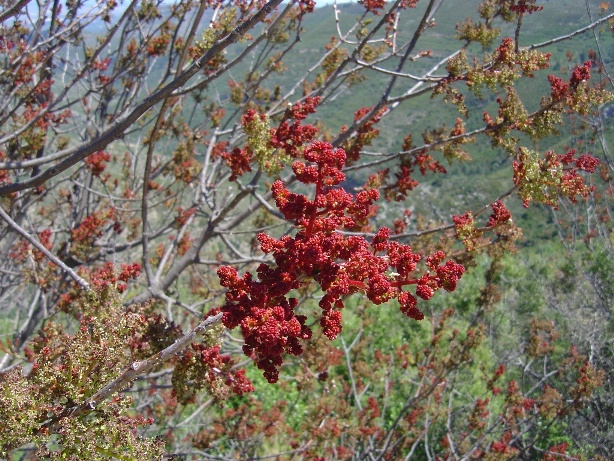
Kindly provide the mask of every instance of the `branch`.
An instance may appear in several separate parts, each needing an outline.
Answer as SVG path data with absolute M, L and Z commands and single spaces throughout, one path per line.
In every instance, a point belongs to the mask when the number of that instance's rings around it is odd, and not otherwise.
M 342 336 L 341 340 L 346 360 L 346 364 L 352 388 L 352 393 L 354 396 L 355 402 L 359 410 L 362 411 L 362 407 L 359 396 L 357 391 L 356 384 L 353 374 L 352 367 L 349 354 L 351 350 L 356 344 L 362 335 L 362 330 L 360 330 L 348 348 Z
M 58 266 L 85 290 L 90 290 L 89 284 L 74 271 L 58 258 L 54 255 L 38 241 L 35 239 L 9 216 L 1 206 L 0 209 L 0 216 L 8 225 L 40 251 L 52 262 Z
M 120 119 L 89 143 L 63 151 L 68 157 L 56 165 L 47 169 L 43 172 L 31 179 L 10 184 L 0 187 L 0 196 L 6 196 L 13 193 L 37 187 L 83 160 L 94 152 L 103 150 L 109 144 L 115 140 L 122 138 L 124 132 L 157 103 L 171 96 L 173 91 L 183 86 L 200 71 L 205 64 L 226 48 L 235 42 L 249 30 L 261 21 L 280 4 L 282 0 L 271 0 L 250 19 L 236 27 L 233 31 L 213 45 L 185 71 L 172 81 L 146 98 L 131 113 Z
M 22 8 L 30 2 L 30 0 L 21 0 L 16 3 L 5 11 L 0 14 L 0 23 L 1 23 L 12 17 L 17 15 Z
M 235 209 L 236 205 L 244 198 L 252 194 L 250 190 L 246 188 L 238 193 L 233 199 L 220 210 L 215 210 L 209 221 L 199 236 L 195 241 L 190 248 L 180 259 L 176 261 L 156 287 L 150 287 L 129 301 L 132 303 L 137 303 L 144 302 L 152 296 L 157 296 L 169 287 L 189 265 L 197 261 L 200 250 L 211 238 L 219 233 L 216 227 L 227 215 L 231 210 Z M 257 208 L 261 206 L 258 201 Z
M 394 72 L 382 93 L 380 101 L 371 108 L 360 120 L 356 121 L 344 132 L 338 136 L 332 143 L 336 147 L 340 146 L 354 134 L 362 126 L 384 107 L 391 102 L 390 97 L 392 90 L 395 85 L 404 66 L 411 56 L 416 46 L 418 41 L 427 27 L 433 15 L 442 4 L 444 0 L 431 0 L 429 3 L 420 23 L 416 29 L 408 46 L 403 55 L 399 60 Z M 367 43 L 369 37 L 366 37 L 349 59 L 355 62 L 363 45 Z M 388 17 L 397 6 L 399 2 L 397 2 L 382 19 L 382 21 Z M 341 72 L 342 68 L 341 65 L 333 76 Z M 372 32 L 374 34 L 375 28 Z
M 139 376 L 147 372 L 153 368 L 171 359 L 196 340 L 212 327 L 221 323 L 222 315 L 224 314 L 220 313 L 212 317 L 209 317 L 202 321 L 198 326 L 166 348 L 153 356 L 143 361 L 135 361 L 116 378 L 107 384 L 86 401 L 67 410 L 63 416 L 75 417 L 87 412 L 93 410 L 101 403 L 116 393 L 124 389 L 128 386 Z M 54 425 L 59 418 L 45 424 L 44 427 L 49 427 Z
M 531 50 L 544 47 L 566 40 L 570 39 L 576 36 L 584 33 L 590 30 L 595 28 L 601 24 L 608 21 L 614 17 L 614 12 L 609 15 L 605 16 L 599 20 L 595 21 L 588 25 L 569 34 L 565 35 L 549 40 L 545 42 L 534 44 L 523 49 Z

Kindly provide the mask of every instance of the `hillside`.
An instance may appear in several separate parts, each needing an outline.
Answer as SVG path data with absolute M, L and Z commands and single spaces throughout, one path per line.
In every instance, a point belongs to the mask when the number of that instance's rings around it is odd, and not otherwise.
M 494 149 L 486 142 L 482 141 L 468 147 L 468 151 L 474 161 L 447 165 L 448 176 L 427 178 L 427 187 L 418 190 L 418 200 L 410 199 L 406 205 L 413 210 L 446 220 L 452 210 L 476 210 L 510 188 L 513 184 L 508 172 L 510 159 L 501 149 Z M 603 26 L 595 34 L 588 32 L 543 49 L 552 53 L 551 65 L 548 70 L 536 73 L 533 79 L 523 79 L 517 86 L 517 90 L 530 111 L 538 109 L 540 96 L 549 92 L 548 73 L 567 78 L 572 66 L 588 60 L 587 50 L 597 49 L 598 39 L 604 65 L 610 69 L 614 63 L 614 34 Z M 393 117 L 380 124 L 381 136 L 371 150 L 394 151 L 400 149 L 403 138 L 411 133 L 413 139 L 420 140 L 423 131 L 446 124 L 450 128 L 459 115 L 452 107 L 434 102 L 429 94 L 402 103 Z M 468 15 L 475 21 L 479 20 L 476 13 L 480 0 L 451 0 L 444 2 L 435 15 L 437 25 L 427 31 L 418 44 L 418 50 L 432 50 L 430 57 L 412 63 L 406 72 L 418 75 L 458 46 L 454 39 L 457 23 Z M 571 0 L 563 0 L 555 2 L 542 2 L 545 10 L 524 18 L 525 32 L 521 37 L 521 46 L 545 42 L 573 31 L 591 22 L 584 3 Z M 330 5 L 316 9 L 315 13 L 306 17 L 298 53 L 286 60 L 289 70 L 287 78 L 290 83 L 305 68 L 297 56 L 305 55 L 312 57 L 305 62 L 312 62 L 336 30 L 334 7 Z M 372 104 L 386 82 L 386 78 L 368 71 L 366 81 L 356 86 L 342 89 L 332 102 L 322 107 L 317 114 L 333 132 L 339 128 L 337 120 L 344 120 L 341 115 Z M 517 201 L 511 206 L 525 231 L 525 242 L 533 245 L 535 239 L 552 237 L 551 214 L 540 206 L 526 209 Z M 584 149 L 585 139 L 577 138 L 567 129 L 562 129 L 560 135 L 542 140 L 534 146 L 538 150 L 555 150 L 558 154 L 569 148 Z M 485 110 L 493 113 L 495 94 L 486 92 L 483 99 L 468 96 L 467 104 L 474 116 L 465 121 L 468 131 L 484 126 L 480 114 Z M 341 31 L 361 14 L 362 6 L 354 4 L 338 4 Z M 420 2 L 416 10 L 408 10 L 402 18 L 398 27 L 400 31 L 412 32 L 427 2 Z M 507 24 L 501 35 L 514 37 L 514 25 Z M 592 20 L 597 19 L 598 6 L 602 2 L 592 1 Z M 614 141 L 614 129 L 610 123 L 605 134 L 607 140 Z M 415 82 L 400 83 L 396 91 L 401 93 Z M 477 56 L 490 52 L 475 47 L 470 50 Z M 358 184 L 369 175 L 363 172 L 354 179 Z M 604 113 L 610 115 L 609 107 L 603 107 Z M 596 79 L 605 79 L 597 74 Z
M 430 219 L 447 221 L 453 211 L 476 210 L 493 201 L 512 186 L 509 170 L 510 157 L 501 149 L 493 149 L 487 141 L 482 139 L 466 147 L 472 161 L 445 163 L 448 175 L 439 177 L 426 176 L 422 187 L 401 206 Z M 283 57 L 286 72 L 268 79 L 264 87 L 273 92 L 278 85 L 282 94 L 294 88 L 293 97 L 299 99 L 301 89 L 294 87 L 299 80 L 317 63 L 331 39 L 340 30 L 344 35 L 364 11 L 364 7 L 354 2 L 347 2 L 334 6 L 330 4 L 319 7 L 303 19 L 300 39 L 293 52 Z M 598 49 L 606 69 L 614 65 L 614 35 L 604 26 L 594 32 L 590 31 L 542 49 L 552 53 L 550 69 L 535 73 L 534 79 L 522 79 L 515 87 L 529 111 L 537 110 L 541 96 L 548 93 L 549 85 L 546 76 L 550 74 L 567 77 L 572 67 L 588 60 L 588 50 Z M 446 126 L 451 128 L 460 114 L 451 106 L 440 103 L 441 96 L 434 98 L 428 93 L 404 102 L 378 125 L 381 135 L 369 149 L 374 152 L 394 152 L 400 149 L 404 138 L 410 133 L 415 144 L 421 141 L 424 131 Z M 434 16 L 435 24 L 424 33 L 417 45 L 417 51 L 430 51 L 430 56 L 410 62 L 402 71 L 419 76 L 458 47 L 456 25 L 468 17 L 479 22 L 477 8 L 481 0 L 446 0 Z M 578 29 L 597 19 L 601 1 L 592 0 L 590 18 L 585 4 L 572 0 L 561 0 L 556 2 L 543 1 L 544 10 L 524 18 L 524 32 L 520 38 L 521 46 L 543 43 Z M 376 102 L 389 77 L 368 70 L 359 73 L 363 81 L 353 85 L 341 85 L 327 102 L 318 108 L 317 118 L 331 136 L 339 130 L 349 114 L 363 107 L 370 107 Z M 521 226 L 525 229 L 525 243 L 531 245 L 537 240 L 553 237 L 552 214 L 538 205 L 526 210 L 518 200 L 510 204 Z M 465 91 L 471 116 L 463 121 L 468 131 L 483 127 L 481 115 L 484 111 L 495 112 L 498 94 L 486 91 L 481 100 Z M 579 138 L 566 128 L 562 128 L 560 135 L 541 140 L 533 145 L 536 150 L 553 150 L 560 153 L 571 148 L 584 149 L 588 139 Z M 213 83 L 207 93 L 214 101 L 217 97 L 228 98 L 227 80 L 242 80 L 256 56 L 255 52 L 251 57 L 228 71 L 227 76 Z M 423 1 L 414 9 L 407 9 L 398 21 L 399 42 L 408 39 L 421 17 L 427 4 Z M 348 174 L 352 187 L 360 186 L 374 170 L 360 170 Z M 416 83 L 410 79 L 401 79 L 393 90 L 393 95 L 401 95 Z M 153 83 L 161 78 L 165 60 L 162 56 L 148 77 Z M 472 46 L 467 49 L 469 55 L 479 59 L 493 50 Z M 107 27 L 98 20 L 88 30 L 92 40 Z M 515 25 L 502 23 L 502 36 L 514 36 Z M 606 139 L 614 143 L 614 127 L 607 123 Z M 385 214 L 398 214 L 398 206 L 392 205 L 381 210 Z M 228 60 L 237 55 L 242 48 L 238 46 L 228 49 Z M 603 107 L 604 116 L 614 115 L 614 109 Z M 200 22 L 207 24 L 212 14 L 208 11 Z M 379 17 L 372 17 L 366 28 L 370 28 Z M 349 33 L 347 40 L 355 40 L 355 33 Z M 444 68 L 437 70 L 436 75 L 445 75 Z M 121 9 L 114 13 L 115 20 L 121 13 Z

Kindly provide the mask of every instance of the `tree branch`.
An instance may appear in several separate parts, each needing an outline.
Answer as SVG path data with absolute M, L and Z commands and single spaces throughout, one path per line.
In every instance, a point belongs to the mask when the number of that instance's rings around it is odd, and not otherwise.
M 1 206 L 0 208 L 0 216 L 8 225 L 29 242 L 38 250 L 42 252 L 49 260 L 58 266 L 80 285 L 83 289 L 88 290 L 90 289 L 89 284 L 74 271 L 52 253 L 13 220 L 11 218 Z
M 40 174 L 28 180 L 10 184 L 0 187 L 0 196 L 6 196 L 13 193 L 37 187 L 88 157 L 92 153 L 103 150 L 108 144 L 122 137 L 124 132 L 156 104 L 172 95 L 173 91 L 181 87 L 197 74 L 205 64 L 226 48 L 235 42 L 249 30 L 261 21 L 280 4 L 282 0 L 271 0 L 251 18 L 238 26 L 225 37 L 218 41 L 187 69 L 171 82 L 148 97 L 130 113 L 116 122 L 89 143 L 64 151 L 68 157 L 56 165 L 47 169 Z
M 124 389 L 128 386 L 139 376 L 147 372 L 153 368 L 169 360 L 203 335 L 207 330 L 220 323 L 223 315 L 224 314 L 220 313 L 212 317 L 209 317 L 202 321 L 198 326 L 166 348 L 146 360 L 134 362 L 116 378 L 108 383 L 95 394 L 84 402 L 66 410 L 64 416 L 75 417 L 89 411 L 93 410 L 101 403 L 114 394 Z M 56 423 L 58 419 L 54 420 L 45 424 L 44 427 L 51 427 Z

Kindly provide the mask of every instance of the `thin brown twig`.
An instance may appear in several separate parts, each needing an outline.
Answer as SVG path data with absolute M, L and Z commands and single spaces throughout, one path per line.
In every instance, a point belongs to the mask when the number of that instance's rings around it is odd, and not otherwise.
M 271 0 L 252 17 L 237 27 L 230 33 L 218 41 L 210 48 L 186 70 L 169 83 L 146 98 L 132 111 L 112 125 L 89 143 L 63 151 L 68 156 L 59 163 L 47 169 L 40 174 L 25 181 L 8 184 L 0 187 L 0 196 L 5 196 L 39 186 L 83 160 L 93 153 L 102 150 L 113 141 L 122 137 L 124 132 L 155 105 L 167 98 L 177 89 L 184 85 L 201 70 L 204 65 L 219 53 L 235 42 L 249 30 L 261 21 L 280 4 L 282 0 Z
M 42 252 L 48 259 L 59 267 L 84 289 L 89 290 L 90 289 L 89 284 L 74 271 L 46 248 L 37 240 L 12 219 L 1 206 L 0 209 L 0 216 L 9 226 L 30 243 L 38 250 Z

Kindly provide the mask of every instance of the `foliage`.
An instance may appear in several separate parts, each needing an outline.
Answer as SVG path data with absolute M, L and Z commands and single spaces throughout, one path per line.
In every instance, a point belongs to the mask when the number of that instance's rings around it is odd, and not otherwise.
M 470 3 L 476 13 L 460 22 L 453 1 L 366 1 L 316 10 L 312 0 L 256 2 L 84 1 L 0 4 L 0 250 L 5 266 L 0 272 L 0 421 L 0 456 L 12 459 L 253 459 L 270 456 L 282 459 L 583 459 L 611 456 L 612 356 L 611 339 L 611 163 L 605 119 L 613 96 L 604 42 L 611 44 L 612 13 L 587 1 L 588 21 L 536 40 L 534 18 L 563 8 L 530 0 L 490 0 Z M 523 233 L 516 217 L 520 206 L 554 213 L 553 227 L 564 243 L 541 243 L 566 254 L 548 264 L 513 257 Z M 592 33 L 597 50 L 584 50 L 587 59 L 563 58 L 558 44 Z M 479 176 L 465 177 L 469 202 L 451 193 L 475 157 Z M 488 176 L 482 159 L 498 163 L 496 190 L 480 186 L 477 178 Z M 579 252 L 579 242 L 596 251 Z

